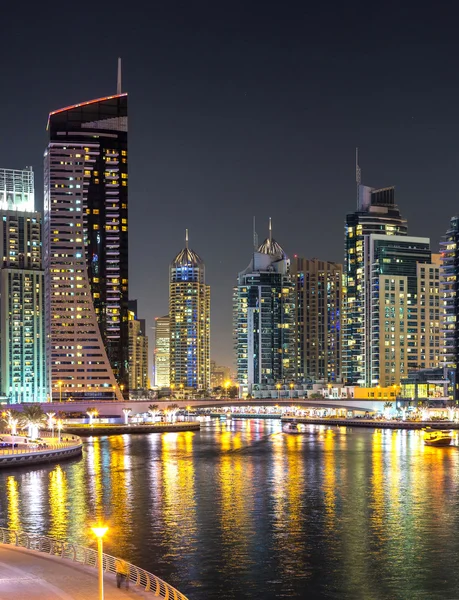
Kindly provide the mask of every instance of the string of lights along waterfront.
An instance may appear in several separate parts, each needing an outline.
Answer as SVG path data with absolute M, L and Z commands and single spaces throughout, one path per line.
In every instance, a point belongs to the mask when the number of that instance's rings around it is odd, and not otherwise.
M 213 421 L 199 432 L 166 433 L 161 435 L 94 437 L 86 443 L 83 460 L 0 472 L 0 525 L 91 545 L 92 541 L 87 525 L 95 517 L 103 516 L 110 528 L 104 542 L 106 551 L 156 573 L 193 600 L 304 598 L 320 599 L 390 598 L 442 600 L 455 597 L 459 582 L 456 560 L 459 549 L 459 453 L 456 448 L 446 449 L 424 446 L 420 432 L 316 426 L 310 425 L 306 435 L 297 436 L 282 434 L 278 421 L 254 420 Z

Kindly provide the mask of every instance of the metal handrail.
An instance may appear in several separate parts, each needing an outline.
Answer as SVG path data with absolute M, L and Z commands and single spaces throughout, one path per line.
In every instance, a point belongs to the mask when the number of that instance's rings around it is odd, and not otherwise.
M 0 448 L 0 456 L 16 456 L 51 452 L 58 450 L 64 450 L 82 447 L 82 441 L 80 437 L 74 435 L 72 440 L 64 441 L 52 444 L 48 444 L 43 448 L 33 447 L 30 445 L 22 445 L 22 447 L 12 448 Z M 21 444 L 22 436 L 15 437 L 15 444 Z M 0 431 L 0 437 L 2 434 Z
M 44 536 L 4 528 L 0 528 L 0 544 L 6 544 L 24 548 L 30 550 L 44 553 L 96 568 L 98 567 L 97 550 L 85 547 L 65 541 L 57 540 Z M 127 566 L 129 581 L 165 600 L 189 600 L 183 594 L 156 576 L 136 566 L 124 561 Z M 117 558 L 103 553 L 103 571 L 116 574 L 115 562 Z

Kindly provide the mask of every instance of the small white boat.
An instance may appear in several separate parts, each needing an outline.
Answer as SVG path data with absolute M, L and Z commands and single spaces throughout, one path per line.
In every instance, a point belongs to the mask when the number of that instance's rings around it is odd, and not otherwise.
M 290 422 L 286 424 L 285 424 L 282 430 L 286 433 L 294 434 L 298 434 L 303 433 L 303 431 L 300 427 L 298 423 L 294 422 Z

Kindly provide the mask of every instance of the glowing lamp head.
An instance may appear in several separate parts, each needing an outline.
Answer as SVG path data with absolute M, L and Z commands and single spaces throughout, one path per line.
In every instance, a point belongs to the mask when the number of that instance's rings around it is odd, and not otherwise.
M 92 531 L 97 538 L 103 538 L 107 531 L 108 531 L 108 527 L 106 526 L 97 526 L 95 527 L 91 527 Z

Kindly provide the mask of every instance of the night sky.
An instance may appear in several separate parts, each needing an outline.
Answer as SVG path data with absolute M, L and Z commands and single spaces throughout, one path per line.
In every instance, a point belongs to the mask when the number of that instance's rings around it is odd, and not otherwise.
M 237 273 L 248 265 L 252 249 L 252 218 L 255 214 L 260 242 L 267 234 L 268 216 L 273 217 L 273 234 L 288 253 L 343 262 L 343 217 L 355 208 L 355 146 L 360 148 L 363 183 L 374 186 L 396 185 L 396 199 L 413 235 L 430 236 L 434 250 L 458 208 L 459 124 L 459 58 L 458 12 L 453 3 L 371 2 L 154 2 L 55 3 L 2 3 L 0 53 L 2 89 L 0 119 L 0 166 L 10 168 L 35 167 L 38 208 L 42 206 L 42 162 L 48 111 L 116 92 L 116 57 L 123 58 L 123 91 L 129 92 L 130 296 L 139 300 L 139 312 L 153 327 L 154 317 L 168 313 L 168 264 L 184 244 L 185 227 L 190 229 L 190 246 L 203 257 L 212 291 L 212 358 L 224 364 L 232 364 L 232 289 Z

